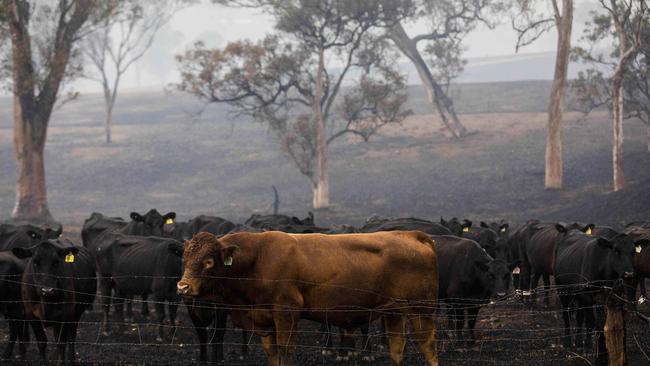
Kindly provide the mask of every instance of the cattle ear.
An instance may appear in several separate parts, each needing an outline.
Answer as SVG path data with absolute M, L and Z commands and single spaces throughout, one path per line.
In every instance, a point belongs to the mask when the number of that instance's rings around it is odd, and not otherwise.
M 12 254 L 18 258 L 23 259 L 31 257 L 33 254 L 30 248 L 16 247 L 11 249 Z
M 567 228 L 562 224 L 561 223 L 557 223 L 555 226 L 556 230 L 561 233 L 565 233 L 567 232 Z
M 168 251 L 171 253 L 180 257 L 184 256 L 183 255 L 184 248 L 182 244 L 175 242 L 173 243 L 169 243 L 168 246 Z
M 467 220 L 463 220 L 465 221 L 461 224 L 462 232 L 469 232 L 471 227 L 472 227 L 472 222 Z
M 480 222 L 480 227 L 485 228 L 489 228 L 489 225 L 483 221 Z
M 481 261 L 475 261 L 474 263 L 476 267 L 483 271 L 488 271 L 489 268 L 487 264 Z
M 57 253 L 62 256 L 70 254 L 75 255 L 79 252 L 79 248 L 75 246 L 69 246 L 71 247 L 59 248 L 57 249 Z
M 174 223 L 174 219 L 176 218 L 176 213 L 174 212 L 169 212 L 163 216 L 163 220 L 164 224 L 166 224 L 170 225 Z
M 520 266 L 521 262 L 521 260 L 516 260 L 514 261 L 508 265 L 508 267 L 511 272 L 516 268 Z
M 223 246 L 220 250 L 221 257 L 222 263 L 226 266 L 231 266 L 233 263 L 233 259 L 234 253 L 239 247 L 235 245 L 230 245 L 226 246 Z
M 582 231 L 586 234 L 588 235 L 592 235 L 593 229 L 595 228 L 595 224 L 587 224 L 583 229 Z
M 599 237 L 597 240 L 597 244 L 602 247 L 610 249 L 612 248 L 612 243 L 607 239 L 603 237 Z
M 500 231 L 501 233 L 505 233 L 507 232 L 509 228 L 509 224 L 507 223 L 500 225 Z
M 138 213 L 136 212 L 131 212 L 130 216 L 133 221 L 140 222 L 144 222 L 144 217 Z
M 445 226 L 447 225 L 447 223 L 443 218 L 441 215 L 440 220 L 440 224 L 441 224 Z

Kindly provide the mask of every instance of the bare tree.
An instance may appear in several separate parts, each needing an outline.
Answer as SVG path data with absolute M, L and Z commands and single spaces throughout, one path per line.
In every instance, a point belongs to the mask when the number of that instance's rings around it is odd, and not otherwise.
M 453 102 L 441 84 L 441 80 L 448 82 L 462 70 L 465 62 L 459 55 L 462 49 L 462 41 L 466 34 L 475 28 L 476 24 L 480 22 L 491 25 L 487 20 L 491 12 L 495 12 L 500 9 L 499 2 L 491 0 L 422 0 L 413 2 L 409 5 L 411 12 L 408 17 L 388 29 L 387 35 L 395 45 L 413 64 L 427 93 L 429 101 L 437 112 L 444 127 L 453 137 L 458 138 L 465 136 L 468 132 L 459 119 L 454 107 Z M 406 22 L 424 21 L 428 26 L 427 32 L 411 36 L 404 27 Z M 423 51 L 418 48 L 424 44 L 427 45 Z
M 143 57 L 152 44 L 159 29 L 168 22 L 172 15 L 189 1 L 175 0 L 110 0 L 103 2 L 106 15 L 98 28 L 84 40 L 83 52 L 97 75 L 87 75 L 87 77 L 101 84 L 105 103 L 105 126 L 106 144 L 111 142 L 111 128 L 113 111 L 117 98 L 121 78 L 134 63 Z
M 553 81 L 549 100 L 545 160 L 545 189 L 558 189 L 562 187 L 563 177 L 562 146 L 562 122 L 567 85 L 567 76 L 570 54 L 574 4 L 572 0 L 562 0 L 561 5 L 555 0 L 515 0 L 513 4 L 512 21 L 512 26 L 518 33 L 517 50 L 536 41 L 541 35 L 553 28 L 557 30 L 556 56 Z M 538 7 L 545 2 L 552 8 L 552 14 L 547 14 L 537 11 Z
M 54 2 L 42 2 L 22 0 L 1 0 L 0 5 L 0 24 L 7 29 L 11 40 L 11 55 L 10 59 L 12 74 L 11 86 L 14 96 L 14 137 L 18 175 L 15 206 L 11 215 L 15 220 L 44 221 L 52 221 L 48 206 L 45 177 L 44 149 L 49 121 L 62 84 L 65 78 L 75 71 L 70 62 L 75 56 L 75 46 L 84 32 L 84 26 L 88 21 L 96 6 L 96 0 L 61 0 Z
M 302 174 L 308 177 L 312 184 L 314 209 L 329 206 L 329 184 L 326 147 L 340 137 L 350 134 L 367 140 L 383 125 L 400 121 L 410 112 L 402 109 L 406 99 L 404 78 L 390 67 L 397 55 L 392 55 L 385 40 L 372 34 L 374 29 L 387 23 L 388 19 L 398 19 L 401 7 L 394 1 L 367 1 L 362 3 L 342 1 L 303 1 L 267 1 L 263 6 L 275 17 L 280 36 L 269 36 L 258 44 L 246 41 L 232 43 L 222 50 L 207 50 L 201 43 L 178 58 L 182 81 L 177 87 L 210 103 L 229 103 L 239 113 L 267 123 L 279 138 L 284 149 L 294 162 Z M 346 77 L 353 85 L 343 91 L 342 85 Z M 352 83 L 349 77 L 353 70 L 359 75 Z M 328 68 L 327 61 L 336 63 L 336 69 Z
M 649 84 L 648 66 L 649 45 L 646 38 L 650 30 L 646 0 L 598 0 L 603 12 L 594 14 L 590 25 L 586 30 L 583 39 L 592 45 L 588 48 L 576 48 L 574 57 L 601 67 L 581 73 L 574 86 L 579 102 L 586 112 L 601 105 L 608 105 L 612 113 L 613 121 L 613 145 L 612 154 L 613 176 L 613 191 L 619 191 L 625 184 L 623 161 L 623 120 L 632 116 L 638 117 L 647 123 L 648 118 Z M 609 55 L 595 52 L 593 47 L 603 41 L 612 41 L 615 46 Z M 611 70 L 611 77 L 604 77 L 602 66 Z M 630 102 L 628 107 L 625 102 Z

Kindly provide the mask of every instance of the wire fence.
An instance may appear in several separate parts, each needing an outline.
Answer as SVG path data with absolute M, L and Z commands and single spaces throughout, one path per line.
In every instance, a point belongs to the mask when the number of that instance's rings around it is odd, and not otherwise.
M 423 302 L 418 304 L 419 309 L 436 315 L 437 346 L 441 363 L 447 365 L 595 365 L 595 346 L 588 343 L 584 349 L 575 345 L 564 347 L 565 327 L 558 295 L 576 291 L 575 287 L 554 285 L 547 289 L 537 288 L 531 296 L 523 297 L 514 293 L 484 302 L 464 298 L 442 299 L 437 302 Z M 79 361 L 95 364 L 193 364 L 199 361 L 199 341 L 187 309 L 180 297 L 173 301 L 163 301 L 152 294 L 146 303 L 153 309 L 149 317 L 140 313 L 143 301 L 140 297 L 107 295 L 98 292 L 90 310 L 86 311 L 79 321 L 75 349 Z M 391 306 L 381 309 L 370 309 L 362 306 L 324 307 L 309 304 L 309 312 L 367 314 L 370 326 L 367 338 L 357 330 L 343 346 L 337 329 L 333 327 L 328 331 L 319 323 L 306 320 L 300 322 L 292 335 L 295 345 L 296 364 L 303 365 L 355 364 L 391 365 L 385 330 L 380 319 L 383 315 L 403 314 L 416 319 L 421 313 L 409 313 L 410 306 L 401 298 L 385 298 L 384 294 L 356 287 L 338 285 L 333 290 L 383 297 Z M 213 323 L 208 329 L 208 357 L 212 357 L 211 343 L 219 341 L 218 330 L 225 331 L 223 342 L 225 364 L 234 365 L 254 365 L 265 364 L 265 356 L 259 337 L 235 328 L 229 320 L 223 328 Z M 650 364 L 650 326 L 633 316 L 626 316 L 626 340 L 628 365 Z M 305 314 L 305 308 L 271 303 L 257 304 L 253 307 L 190 301 L 191 309 L 213 311 L 216 306 L 223 311 L 269 309 Z M 411 331 L 405 350 L 404 365 L 425 365 Z M 36 341 L 32 335 L 26 356 L 22 357 L 17 346 L 11 361 L 15 364 L 39 363 Z M 617 297 L 618 302 L 630 304 L 624 297 L 616 294 L 600 283 L 578 289 L 584 293 Z M 576 329 L 576 312 L 581 309 L 573 305 L 571 309 L 571 337 L 597 339 L 595 334 L 584 329 Z M 134 320 L 127 321 L 117 316 L 114 307 L 115 303 L 131 302 L 135 313 Z M 456 328 L 458 319 L 450 309 L 455 307 L 468 310 L 481 306 L 475 319 L 468 312 L 461 331 Z M 123 276 L 123 280 L 167 280 L 175 282 L 179 278 L 168 276 Z M 7 316 L 0 326 L 0 339 L 4 339 L 3 350 L 9 336 L 8 321 L 24 319 Z M 49 331 L 48 359 L 56 359 L 55 335 Z M 108 299 L 112 303 L 108 323 L 103 322 L 103 305 Z M 178 305 L 178 314 L 173 325 L 169 317 L 169 304 Z M 8 299 L 0 293 L 0 309 L 16 303 L 16 299 Z M 24 285 L 21 280 L 4 278 L 0 284 Z M 471 321 L 475 321 L 475 340 L 471 339 L 467 324 Z M 38 303 L 49 306 L 60 306 L 63 300 L 41 301 Z M 167 306 L 164 322 L 159 324 L 161 304 Z M 638 305 L 638 311 L 650 315 L 650 307 L 646 304 Z M 93 295 L 72 290 L 61 290 L 62 294 Z M 542 300 L 545 294 L 551 296 L 551 306 L 545 307 Z M 304 286 L 317 284 L 301 281 L 300 285 Z M 333 348 L 325 347 L 330 338 Z M 260 281 L 250 277 L 244 281 Z M 160 328 L 164 336 L 158 340 Z M 629 307 L 629 315 L 636 311 Z

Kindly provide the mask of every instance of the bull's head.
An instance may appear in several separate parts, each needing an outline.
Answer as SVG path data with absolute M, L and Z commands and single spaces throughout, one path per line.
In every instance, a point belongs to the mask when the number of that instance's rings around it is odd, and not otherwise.
M 206 232 L 202 232 L 193 236 L 191 240 L 185 242 L 183 255 L 184 261 L 184 271 L 182 279 L 177 284 L 177 291 L 180 295 L 195 297 L 206 297 L 213 293 L 219 282 L 228 276 L 227 272 L 236 262 L 235 253 L 239 247 L 235 245 L 227 244 L 219 240 L 215 235 Z

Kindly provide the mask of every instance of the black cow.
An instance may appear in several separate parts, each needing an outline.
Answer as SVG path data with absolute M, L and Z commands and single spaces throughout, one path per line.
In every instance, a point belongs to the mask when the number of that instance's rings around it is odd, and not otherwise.
M 650 276 L 650 250 L 648 247 L 650 244 L 650 229 L 631 226 L 626 228 L 624 232 L 633 238 L 635 245 L 635 254 L 633 259 L 634 271 L 634 279 L 628 289 L 628 300 L 630 300 L 632 306 L 635 307 L 636 288 L 640 287 L 640 300 L 647 299 L 647 295 L 645 283 L 645 279 Z
M 105 236 L 106 240 L 98 247 L 96 256 L 102 294 L 111 294 L 114 289 L 117 316 L 120 322 L 124 322 L 123 307 L 123 299 L 138 295 L 145 297 L 151 293 L 156 301 L 155 305 L 159 323 L 159 341 L 163 340 L 163 324 L 165 317 L 165 302 L 168 302 L 169 316 L 173 327 L 175 324 L 175 316 L 180 299 L 176 293 L 176 283 L 182 275 L 182 244 L 171 238 L 134 236 L 115 233 L 111 233 Z M 111 296 L 103 296 L 104 320 L 104 330 L 107 330 Z M 173 255 L 170 251 L 176 250 L 177 254 Z
M 0 313 L 3 314 L 9 326 L 9 339 L 6 347 L 2 355 L 2 359 L 8 359 L 12 357 L 14 347 L 16 342 L 19 341 L 19 350 L 22 358 L 24 359 L 26 354 L 26 345 L 29 341 L 28 337 L 29 333 L 26 327 L 24 307 L 22 303 L 21 290 L 22 275 L 25 267 L 25 261 L 16 257 L 9 251 L 0 252 Z
M 47 228 L 43 229 L 33 225 L 27 224 L 23 225 L 1 224 L 0 227 L 0 251 L 5 251 L 10 250 L 15 247 L 31 247 L 45 240 L 58 238 L 62 232 L 62 228 L 60 225 L 55 229 Z
M 521 264 L 521 283 L 524 297 L 529 298 L 534 304 L 534 297 L 532 297 L 532 289 L 536 288 L 540 278 L 543 278 L 544 304 L 549 307 L 550 298 L 549 294 L 550 288 L 550 277 L 553 273 L 553 268 L 555 260 L 555 250 L 557 243 L 561 241 L 568 235 L 575 231 L 581 232 L 592 236 L 595 225 L 591 224 L 586 225 L 578 223 L 574 223 L 567 225 L 560 223 L 549 225 L 544 223 L 536 225 L 537 229 L 533 234 L 528 241 L 523 242 L 520 248 Z
M 491 257 L 505 261 L 508 261 L 508 254 L 509 250 L 505 241 L 499 239 L 499 234 L 495 231 L 488 227 L 472 227 L 470 221 L 465 222 L 470 226 L 464 226 L 461 237 L 476 241 Z
M 168 236 L 180 241 L 190 239 L 195 234 L 199 232 L 209 232 L 218 236 L 225 235 L 235 228 L 235 224 L 228 220 L 214 216 L 200 215 L 186 222 L 175 222 L 166 224 L 164 227 L 165 236 Z
M 581 327 L 584 321 L 586 330 L 585 348 L 591 347 L 591 334 L 595 327 L 602 332 L 604 321 L 600 315 L 597 323 L 594 313 L 594 305 L 604 305 L 607 297 L 620 279 L 633 279 L 633 267 L 632 260 L 635 249 L 634 240 L 626 234 L 620 234 L 610 240 L 603 237 L 594 237 L 579 231 L 575 231 L 557 243 L 555 256 L 554 275 L 556 284 L 560 289 L 559 296 L 563 309 L 563 317 L 565 328 L 565 336 L 562 343 L 568 348 L 571 344 L 570 313 L 574 306 L 577 311 L 577 328 Z M 583 347 L 582 334 L 579 330 L 576 336 L 576 346 Z M 618 293 L 623 286 L 617 286 Z
M 440 224 L 449 229 L 452 235 L 462 236 L 463 232 L 467 230 L 467 228 L 472 226 L 472 222 L 468 220 L 464 220 L 462 221 L 455 217 L 447 221 L 441 215 L 440 220 Z
M 273 229 L 279 226 L 293 225 L 306 226 L 315 226 L 314 216 L 312 212 L 308 212 L 308 217 L 302 220 L 294 216 L 290 216 L 277 214 L 266 215 L 254 214 L 248 219 L 245 222 L 246 225 L 257 228 L 275 230 Z
M 409 217 L 411 218 L 399 218 L 385 219 L 374 217 L 368 219 L 365 225 L 359 229 L 360 232 L 365 233 L 369 233 L 381 231 L 405 231 L 418 230 L 426 233 L 430 235 L 448 235 L 452 234 L 450 230 L 439 224 L 424 219 Z
M 84 247 L 91 248 L 95 240 L 103 233 L 109 231 L 114 231 L 124 227 L 129 223 L 120 217 L 109 217 L 97 212 L 93 212 L 90 217 L 85 220 L 81 231 L 82 243 Z
M 502 260 L 495 260 L 482 248 L 475 241 L 450 235 L 432 237 L 436 244 L 436 253 L 438 257 L 439 269 L 439 301 L 446 303 L 449 307 L 449 324 L 451 329 L 455 327 L 460 340 L 465 321 L 465 312 L 467 313 L 470 342 L 475 341 L 474 329 L 480 307 L 488 303 L 491 298 L 501 298 L 506 296 L 510 284 L 512 268 Z
M 65 239 L 58 239 L 45 241 L 32 248 L 15 248 L 11 250 L 17 258 L 30 258 L 26 264 L 22 279 L 22 297 L 27 319 L 30 323 L 38 343 L 41 360 L 46 361 L 46 349 L 47 339 L 43 327 L 53 327 L 59 353 L 59 361 L 75 362 L 75 344 L 78 322 L 81 316 L 86 310 L 91 308 L 95 297 L 97 282 L 95 276 L 95 269 L 92 257 L 86 248 L 76 246 Z
M 172 222 L 176 218 L 176 213 L 172 212 L 162 215 L 155 209 L 151 209 L 144 216 L 134 211 L 130 215 L 131 221 L 127 223 L 119 217 L 107 217 L 98 213 L 93 213 L 90 218 L 85 220 L 82 230 L 83 245 L 93 251 L 97 241 L 101 241 L 102 234 L 109 232 L 115 232 L 129 235 L 148 236 L 157 236 L 161 237 L 165 235 L 164 230 L 164 226 Z

